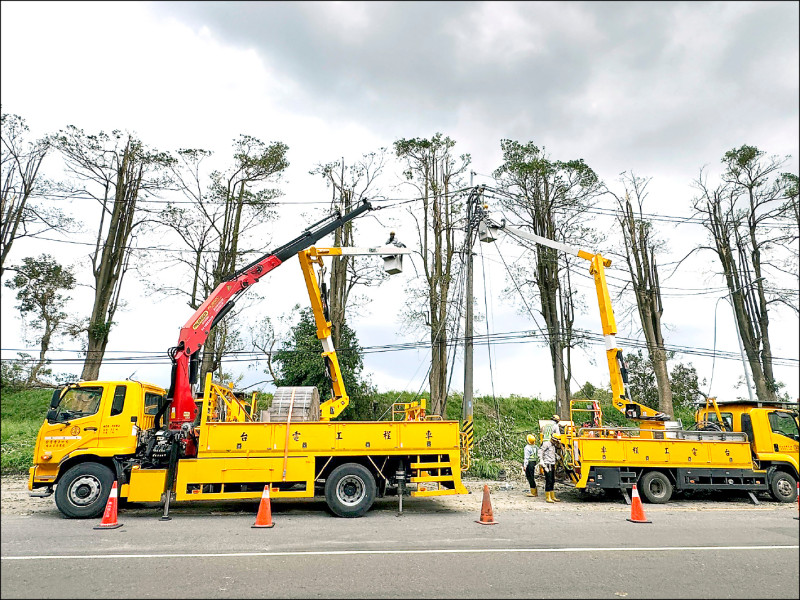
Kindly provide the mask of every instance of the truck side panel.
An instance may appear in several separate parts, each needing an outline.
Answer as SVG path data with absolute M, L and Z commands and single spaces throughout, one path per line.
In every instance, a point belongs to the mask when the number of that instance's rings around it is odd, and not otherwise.
M 144 470 L 136 467 L 131 470 L 129 484 L 122 487 L 127 489 L 125 494 L 119 494 L 123 497 L 127 497 L 128 501 L 133 502 L 158 502 L 165 488 L 167 469 L 148 469 Z
M 397 422 L 307 422 L 289 423 L 288 453 L 316 453 L 337 455 L 368 454 L 388 452 L 401 452 L 405 454 L 426 454 L 457 451 L 460 443 L 458 421 L 447 421 Z M 197 458 L 237 456 L 270 456 L 275 455 L 282 456 L 287 449 L 287 427 L 285 423 L 209 423 L 200 427 L 200 441 Z
M 727 441 L 675 440 L 655 440 L 636 438 L 576 438 L 582 467 L 587 469 L 596 465 L 623 465 L 627 467 L 646 467 L 656 465 L 665 465 L 687 467 L 698 465 L 712 465 L 730 468 L 752 469 L 750 447 L 747 442 Z
M 247 499 L 260 497 L 265 485 L 275 486 L 275 497 L 314 497 L 314 456 L 287 456 L 285 481 L 283 475 L 284 461 L 281 457 L 265 458 L 219 458 L 187 459 L 181 460 L 178 466 L 176 485 L 176 500 L 217 499 Z

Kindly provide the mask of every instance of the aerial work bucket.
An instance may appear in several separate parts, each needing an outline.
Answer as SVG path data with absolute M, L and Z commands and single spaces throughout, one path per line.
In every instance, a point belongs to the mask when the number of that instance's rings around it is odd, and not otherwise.
M 394 255 L 390 256 L 383 256 L 384 264 L 384 269 L 386 273 L 390 275 L 397 274 L 402 272 L 402 255 Z
M 489 243 L 495 241 L 497 237 L 498 228 L 487 225 L 485 221 L 481 221 L 479 225 L 479 238 L 481 242 L 485 242 Z

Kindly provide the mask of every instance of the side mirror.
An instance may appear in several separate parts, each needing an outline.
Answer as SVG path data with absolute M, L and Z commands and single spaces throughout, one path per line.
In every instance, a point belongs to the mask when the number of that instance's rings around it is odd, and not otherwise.
M 62 389 L 58 388 L 59 389 L 55 389 L 51 397 L 50 405 L 49 405 L 51 409 L 56 409 L 60 402 Z
M 49 408 L 46 415 L 46 420 L 51 423 L 55 422 L 58 412 L 58 407 L 61 397 L 61 391 L 63 391 L 59 388 L 55 389 L 52 395 Z

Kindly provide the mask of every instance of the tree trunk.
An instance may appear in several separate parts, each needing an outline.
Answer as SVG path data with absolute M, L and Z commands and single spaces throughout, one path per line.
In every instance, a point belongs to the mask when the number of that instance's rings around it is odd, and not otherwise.
M 739 333 L 749 364 L 753 381 L 758 399 L 762 401 L 774 401 L 776 397 L 773 380 L 765 373 L 761 349 L 765 343 L 769 349 L 769 339 L 764 337 L 761 327 L 768 324 L 765 309 L 763 315 L 752 316 L 753 309 L 748 310 L 746 289 L 750 285 L 742 276 L 742 267 L 737 265 L 734 254 L 734 244 L 741 250 L 741 243 L 733 244 L 731 238 L 731 224 L 723 218 L 720 204 L 709 203 L 709 213 L 713 220 L 713 234 L 717 252 L 732 302 L 734 313 L 739 329 Z M 771 357 L 767 364 L 771 374 L 772 370 Z M 734 227 L 734 238 L 738 241 L 738 234 Z
M 758 399 L 762 401 L 775 401 L 774 391 L 770 386 L 764 372 L 759 354 L 758 343 L 751 319 L 748 316 L 746 307 L 742 297 L 740 279 L 736 274 L 731 272 L 731 276 L 726 276 L 729 290 L 739 290 L 732 295 L 734 312 L 739 328 L 739 332 L 751 372 L 753 382 Z
M 649 357 L 654 369 L 658 391 L 658 410 L 670 416 L 674 415 L 673 399 L 661 322 L 663 311 L 661 300 L 654 244 L 651 233 L 651 224 L 642 218 L 643 205 L 649 180 L 630 175 L 624 174 L 623 179 L 626 189 L 625 198 L 616 197 L 622 213 L 619 220 L 622 230 L 628 268 L 635 295 L 637 309 Z M 635 215 L 629 192 L 628 185 L 638 204 L 639 218 Z
M 108 341 L 109 334 L 118 303 L 122 282 L 130 254 L 128 245 L 134 225 L 134 218 L 139 190 L 143 180 L 144 166 L 135 158 L 135 151 L 129 138 L 123 153 L 118 170 L 109 226 L 101 251 L 99 238 L 93 260 L 95 280 L 95 300 L 88 330 L 88 352 L 82 375 L 85 380 L 97 379 Z M 101 260 L 98 266 L 98 253 Z
M 447 304 L 452 274 L 452 259 L 454 251 L 454 240 L 453 205 L 450 196 L 450 185 L 457 182 L 471 160 L 468 155 L 462 155 L 460 163 L 456 163 L 450 152 L 455 142 L 437 133 L 431 140 L 400 140 L 395 143 L 396 155 L 407 160 L 408 169 L 405 174 L 409 181 L 417 180 L 415 186 L 422 202 L 421 215 L 416 211 L 411 213 L 417 225 L 428 302 L 426 326 L 430 329 L 431 351 L 431 368 L 429 376 L 431 411 L 442 416 L 446 414 L 447 392 L 447 343 L 448 337 Z
M 107 273 L 110 266 L 108 258 L 105 261 L 95 278 L 97 284 L 93 309 L 88 328 L 87 354 L 82 372 L 81 379 L 88 381 L 98 379 L 101 366 L 108 341 L 111 324 L 110 319 L 106 321 L 106 315 L 113 315 L 112 304 L 111 300 L 114 286 L 117 282 L 116 278 Z
M 81 379 L 87 381 L 91 381 L 99 379 L 99 371 L 108 341 L 107 335 L 100 339 L 96 339 L 90 336 L 88 341 L 87 350 L 87 357 L 81 375 Z
M 658 410 L 663 413 L 672 417 L 674 414 L 674 408 L 666 354 L 662 348 L 656 348 L 650 355 L 654 370 L 659 393 L 659 403 Z
M 40 349 L 38 362 L 32 368 L 28 378 L 28 385 L 37 384 L 39 373 L 46 363 L 46 352 L 48 351 L 52 336 L 57 324 L 52 322 L 51 319 L 45 318 L 44 331 L 40 344 Z
M 348 280 L 348 270 L 353 257 L 349 256 L 332 257 L 328 306 L 331 325 L 331 335 L 334 348 L 340 347 L 342 329 L 345 321 L 348 296 L 350 286 Z M 335 231 L 334 242 L 334 247 L 345 247 L 353 244 L 353 225 L 352 220 Z M 352 209 L 352 191 L 343 189 L 340 196 L 340 208 L 344 215 Z

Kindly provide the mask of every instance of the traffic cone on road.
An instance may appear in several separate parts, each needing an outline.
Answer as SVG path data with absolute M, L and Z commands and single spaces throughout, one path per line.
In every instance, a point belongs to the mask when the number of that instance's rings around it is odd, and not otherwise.
M 263 491 L 255 523 L 250 528 L 270 528 L 274 526 L 271 515 L 271 505 L 269 493 L 269 485 L 266 485 Z
M 110 492 L 104 513 L 100 523 L 92 529 L 113 529 L 121 527 L 123 525 L 117 522 L 118 496 L 117 483 L 118 482 L 114 481 Z
M 625 520 L 636 523 L 651 523 L 651 521 L 647 520 L 645 516 L 640 498 L 637 489 L 636 484 L 633 483 L 631 503 L 631 517 Z
M 488 485 L 484 485 L 483 496 L 481 510 L 480 519 L 477 523 L 485 525 L 492 525 L 498 523 L 494 520 L 490 497 L 489 489 Z

